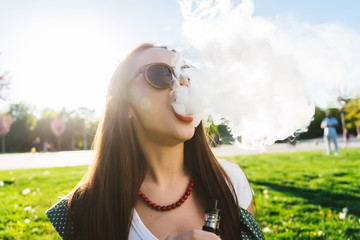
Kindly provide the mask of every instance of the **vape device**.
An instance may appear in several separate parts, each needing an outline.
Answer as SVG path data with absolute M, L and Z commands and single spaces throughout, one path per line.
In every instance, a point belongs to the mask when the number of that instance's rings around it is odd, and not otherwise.
M 206 209 L 206 211 L 203 228 L 204 231 L 212 232 L 219 236 L 220 236 L 220 214 L 221 210 L 217 208 L 218 202 L 218 200 L 214 199 L 212 199 L 211 202 L 211 207 Z

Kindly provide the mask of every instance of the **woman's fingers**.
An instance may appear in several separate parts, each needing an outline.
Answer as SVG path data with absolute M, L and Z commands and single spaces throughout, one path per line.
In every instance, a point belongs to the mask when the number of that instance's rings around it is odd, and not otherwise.
M 200 230 L 191 230 L 189 231 L 183 232 L 169 235 L 166 239 L 167 240 L 220 240 L 220 237 L 219 237 L 213 233 L 208 232 Z

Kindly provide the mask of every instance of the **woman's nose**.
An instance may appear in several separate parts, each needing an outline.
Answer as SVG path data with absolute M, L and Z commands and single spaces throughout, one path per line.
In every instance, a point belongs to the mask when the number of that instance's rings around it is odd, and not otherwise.
M 185 86 L 189 87 L 189 79 L 188 78 L 181 75 L 180 76 L 180 84 L 181 86 Z

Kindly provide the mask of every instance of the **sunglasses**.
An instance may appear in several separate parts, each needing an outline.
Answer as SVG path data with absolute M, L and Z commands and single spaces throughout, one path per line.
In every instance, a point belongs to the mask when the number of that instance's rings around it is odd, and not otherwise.
M 153 87 L 159 89 L 163 89 L 171 87 L 174 80 L 175 79 L 177 79 L 174 70 L 174 68 L 164 63 L 152 63 L 150 64 L 144 65 L 139 68 L 133 75 L 134 76 L 130 77 L 129 83 L 130 83 L 140 74 L 142 74 L 146 81 Z M 185 65 L 181 67 L 182 71 L 184 69 L 191 68 L 191 66 L 187 65 Z M 182 74 L 181 74 L 180 78 L 182 76 L 188 79 L 189 82 L 190 78 L 187 77 Z

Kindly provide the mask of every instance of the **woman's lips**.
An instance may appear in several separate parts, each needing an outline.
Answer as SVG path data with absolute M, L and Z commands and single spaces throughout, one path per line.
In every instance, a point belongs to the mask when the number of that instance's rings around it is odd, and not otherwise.
M 189 116 L 184 116 L 179 114 L 174 111 L 175 116 L 180 120 L 184 122 L 185 122 L 189 123 L 193 121 L 193 117 Z

